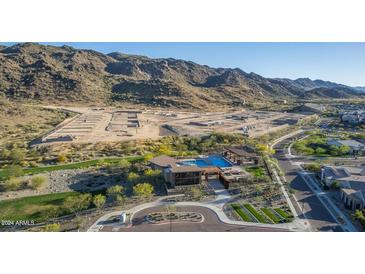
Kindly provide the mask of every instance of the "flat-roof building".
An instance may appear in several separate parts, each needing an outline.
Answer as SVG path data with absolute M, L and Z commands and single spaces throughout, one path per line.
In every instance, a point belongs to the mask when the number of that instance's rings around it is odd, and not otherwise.
M 321 171 L 321 180 L 325 185 L 330 186 L 337 181 L 340 185 L 341 191 L 341 198 L 345 206 L 353 210 L 358 209 L 365 209 L 365 166 L 360 167 L 330 166 L 324 166 Z
M 181 165 L 178 164 L 178 160 L 169 156 L 165 155 L 160 155 L 150 160 L 150 164 L 153 169 L 158 169 L 162 171 L 164 176 L 165 181 L 170 184 L 171 187 L 189 185 L 194 185 L 202 183 L 202 177 L 204 169 L 197 166 L 193 166 Z
M 328 145 L 333 145 L 337 147 L 344 146 L 348 146 L 350 149 L 350 154 L 364 154 L 365 152 L 365 144 L 355 140 L 330 140 L 326 143 L 328 143 Z
M 232 162 L 239 165 L 244 164 L 257 164 L 259 159 L 259 157 L 254 153 L 245 148 L 237 147 L 227 147 L 229 148 L 225 148 L 223 152 L 223 156 L 230 160 Z

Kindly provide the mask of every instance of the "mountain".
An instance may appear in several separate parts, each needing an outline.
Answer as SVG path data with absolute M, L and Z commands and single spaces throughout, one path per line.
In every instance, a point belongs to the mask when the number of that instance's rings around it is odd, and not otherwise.
M 365 87 L 361 87 L 357 86 L 358 87 L 354 87 L 357 92 L 361 93 L 365 93 Z
M 353 88 L 330 82 L 302 78 L 294 80 L 278 78 L 266 78 L 254 73 L 247 73 L 237 68 L 214 68 L 188 61 L 166 58 L 151 59 L 145 56 L 129 55 L 116 52 L 107 55 L 91 50 L 81 50 L 66 46 L 59 47 L 42 45 L 33 43 L 21 43 L 8 47 L 0 46 L 0 94 L 12 100 L 30 100 L 44 103 L 63 104 L 73 103 L 93 105 L 100 104 L 139 104 L 152 106 L 209 109 L 243 105 L 245 101 L 270 100 L 277 98 L 346 98 L 360 95 Z
M 355 97 L 359 95 L 357 91 L 356 91 L 352 88 L 344 87 L 338 88 L 340 87 L 334 88 L 318 87 L 320 88 L 315 88 L 307 91 L 305 95 L 306 98 L 332 98 L 341 99 Z

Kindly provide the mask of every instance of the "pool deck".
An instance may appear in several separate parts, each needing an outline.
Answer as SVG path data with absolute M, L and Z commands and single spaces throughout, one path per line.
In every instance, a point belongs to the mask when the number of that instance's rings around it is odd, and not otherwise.
M 190 164 L 185 164 L 186 165 L 195 165 L 202 168 L 211 166 L 221 168 L 229 168 L 235 166 L 234 164 L 224 157 L 218 154 L 219 155 L 210 155 L 203 158 L 204 157 L 199 158 L 185 159 L 180 161 L 180 162 L 183 166 L 184 162 Z

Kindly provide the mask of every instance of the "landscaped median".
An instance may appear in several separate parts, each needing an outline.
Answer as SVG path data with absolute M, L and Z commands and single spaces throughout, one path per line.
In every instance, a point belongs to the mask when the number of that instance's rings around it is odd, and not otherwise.
M 247 215 L 246 214 L 238 204 L 231 204 L 231 206 L 235 211 L 242 219 L 244 221 L 248 222 L 252 222 L 251 218 Z
M 271 209 L 267 208 L 261 208 L 261 211 L 265 214 L 275 223 L 279 223 L 283 222 L 283 219 L 281 219 L 278 217 L 276 215 Z
M 235 212 L 239 215 L 242 220 L 248 222 L 271 223 L 277 224 L 280 223 L 286 223 L 292 221 L 293 216 L 282 209 L 278 208 L 264 208 L 256 209 L 253 205 L 249 204 L 245 204 L 233 203 L 231 206 Z
M 261 223 L 271 223 L 268 219 L 261 214 L 250 204 L 244 204 L 244 207 L 252 214 L 253 214 L 256 219 Z
M 275 208 L 274 210 L 281 216 L 288 221 L 291 221 L 293 219 L 293 215 L 291 214 L 289 214 L 285 211 L 280 208 Z

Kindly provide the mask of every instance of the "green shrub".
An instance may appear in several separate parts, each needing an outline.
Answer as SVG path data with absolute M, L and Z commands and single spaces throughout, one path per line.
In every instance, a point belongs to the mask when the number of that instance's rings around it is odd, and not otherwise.
M 106 201 L 106 197 L 105 196 L 101 194 L 98 194 L 94 196 L 92 200 L 93 205 L 97 208 L 98 208 L 98 209 L 103 207 Z
M 46 184 L 47 180 L 48 179 L 44 176 L 34 176 L 30 179 L 29 186 L 33 189 L 37 189 L 41 188 Z
M 59 232 L 60 230 L 60 224 L 56 223 L 52 223 L 54 224 L 49 224 L 45 226 L 42 230 L 44 232 Z
M 83 194 L 79 196 L 73 196 L 67 197 L 65 201 L 64 202 L 64 208 L 70 213 L 77 213 L 81 211 L 89 208 L 91 203 L 91 194 Z
M 12 177 L 13 178 L 10 178 L 3 184 L 5 191 L 14 191 L 18 190 L 23 186 L 23 182 L 20 178 L 16 178 Z
M 139 196 L 149 196 L 153 193 L 154 189 L 154 188 L 151 184 L 147 183 L 140 183 L 134 186 L 133 187 L 133 191 L 134 195 Z

